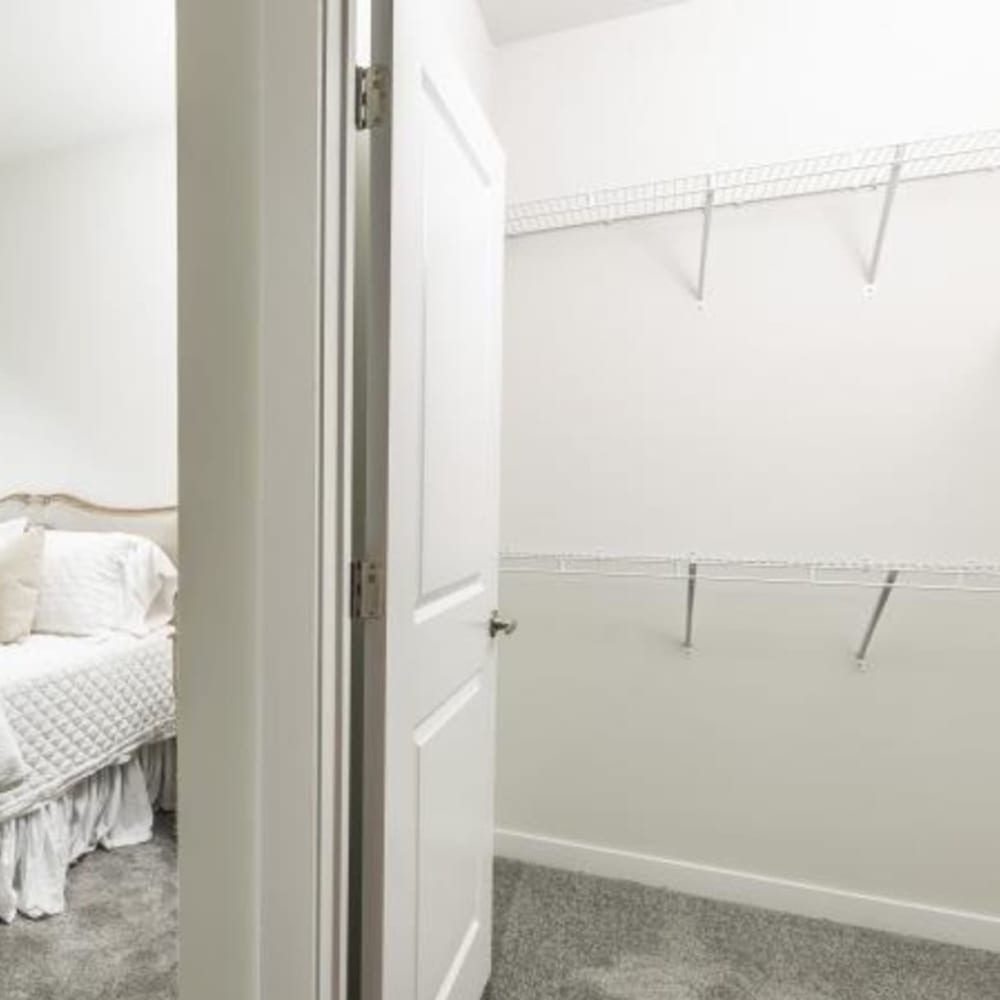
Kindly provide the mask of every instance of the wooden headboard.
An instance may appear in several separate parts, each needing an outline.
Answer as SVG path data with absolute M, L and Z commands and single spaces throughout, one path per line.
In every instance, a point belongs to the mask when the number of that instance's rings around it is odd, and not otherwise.
M 0 521 L 26 515 L 32 523 L 65 530 L 120 531 L 147 537 L 158 544 L 176 564 L 178 545 L 178 513 L 176 507 L 130 508 L 105 506 L 68 494 L 15 493 L 0 498 Z

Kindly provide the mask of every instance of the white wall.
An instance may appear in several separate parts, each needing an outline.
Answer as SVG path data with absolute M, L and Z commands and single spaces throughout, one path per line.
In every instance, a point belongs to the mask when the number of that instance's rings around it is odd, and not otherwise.
M 692 299 L 701 219 L 688 215 L 510 240 L 507 262 L 503 543 L 512 548 L 957 561 L 1000 558 L 1000 475 L 992 458 L 1000 431 L 1000 298 L 993 273 L 1000 228 L 1000 182 L 995 175 L 908 186 L 900 194 L 876 298 L 864 300 L 862 261 L 870 250 L 881 199 L 869 192 L 718 212 L 713 236 L 708 306 L 700 312 Z M 780 879 L 921 905 L 930 910 L 869 904 L 809 890 L 784 905 L 824 915 L 979 943 L 1000 942 L 997 924 L 942 914 L 955 909 L 1000 918 L 1000 883 L 995 876 L 1000 804 L 989 793 L 1000 752 L 985 709 L 1000 697 L 998 598 L 896 594 L 872 650 L 878 672 L 859 676 L 851 662 L 875 597 L 870 591 L 701 586 L 694 658 L 682 654 L 683 592 L 671 584 L 545 582 L 505 577 L 503 603 L 523 627 L 503 651 L 500 688 L 498 824 L 527 836 L 501 839 L 501 848 L 529 855 L 548 837 L 681 863 L 638 866 L 676 884 L 773 903 Z M 998 124 L 986 95 L 1000 94 L 1000 70 L 978 57 L 992 12 L 970 3 L 944 25 L 938 4 L 698 1 L 652 14 L 520 44 L 501 50 L 497 121 L 508 151 L 513 198 L 527 197 Z M 706 866 L 763 876 L 764 882 L 679 878 Z M 557 851 L 553 859 L 608 858 L 593 852 Z
M 175 106 L 175 5 L 173 0 L 89 0 L 40 0 L 34 3 L 0 0 L 0 160 L 34 151 L 53 151 L 91 141 L 97 136 L 107 136 L 146 128 L 151 121 L 172 119 Z
M 165 125 L 90 141 L 86 144 L 0 163 L 0 359 L 0 490 L 69 491 L 97 501 L 119 505 L 166 505 L 176 500 L 176 179 L 173 129 Z
M 518 238 L 508 242 L 506 310 L 505 543 L 529 548 L 724 555 L 1000 562 L 1000 466 L 990 460 L 990 439 L 1000 439 L 1000 395 L 997 391 L 1000 299 L 993 273 L 1000 246 L 1000 177 L 990 175 L 934 181 L 902 189 L 876 294 L 866 301 L 861 254 L 869 252 L 881 204 L 878 195 L 834 195 L 782 204 L 718 211 L 713 235 L 708 304 L 700 312 L 691 289 L 699 255 L 700 217 L 691 215 Z
M 996 127 L 999 89 L 994 48 L 1000 28 L 1000 14 L 995 5 L 972 0 L 812 0 L 691 0 L 661 10 L 500 47 L 497 74 L 497 126 L 510 158 L 508 184 L 513 201 L 564 194 L 588 187 L 631 183 L 811 155 L 825 151 Z

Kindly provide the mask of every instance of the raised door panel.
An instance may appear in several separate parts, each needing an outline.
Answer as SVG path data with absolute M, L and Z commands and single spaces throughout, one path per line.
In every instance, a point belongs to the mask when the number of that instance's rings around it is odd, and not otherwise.
M 419 1000 L 464 1000 L 482 979 L 484 956 L 488 953 L 490 934 L 489 904 L 492 813 L 492 786 L 483 780 L 483 767 L 492 757 L 492 674 L 487 670 L 476 676 L 417 729 L 415 741 L 418 773 L 418 862 L 417 885 L 418 906 L 417 975 Z
M 496 253 L 484 235 L 489 233 L 493 196 L 490 177 L 429 77 L 423 76 L 424 119 L 423 206 L 424 297 L 421 450 L 420 609 L 424 617 L 449 608 L 482 592 L 484 573 L 490 562 L 490 474 L 493 394 L 489 386 L 493 320 L 483 304 L 492 301 L 491 282 Z

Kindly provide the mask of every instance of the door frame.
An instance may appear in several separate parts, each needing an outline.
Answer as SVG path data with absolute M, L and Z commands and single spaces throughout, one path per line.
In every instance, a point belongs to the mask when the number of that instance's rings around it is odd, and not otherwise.
M 350 666 L 348 599 L 351 440 L 354 0 L 177 0 L 178 141 L 179 487 L 182 583 L 179 618 L 180 995 L 185 1000 L 231 997 L 246 1000 L 345 1000 Z

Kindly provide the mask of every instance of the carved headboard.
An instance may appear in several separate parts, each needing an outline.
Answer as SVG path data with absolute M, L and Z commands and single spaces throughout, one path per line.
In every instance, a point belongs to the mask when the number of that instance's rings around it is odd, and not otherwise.
M 32 523 L 58 529 L 100 531 L 120 531 L 144 536 L 157 543 L 176 564 L 178 545 L 178 513 L 176 507 L 134 508 L 111 507 L 93 503 L 69 494 L 47 494 L 17 493 L 0 498 L 0 520 L 23 516 L 28 516 Z

